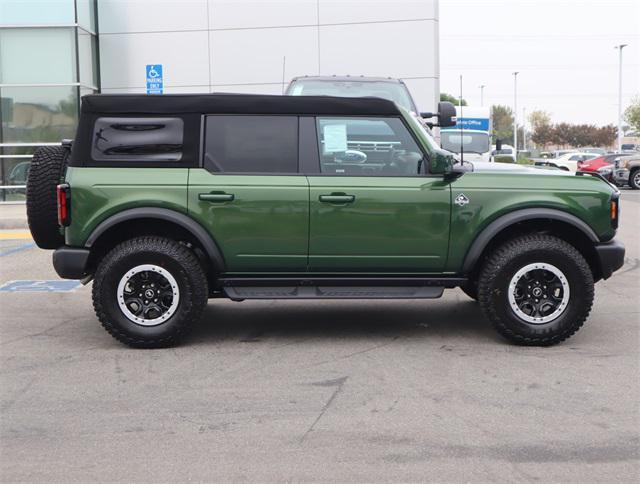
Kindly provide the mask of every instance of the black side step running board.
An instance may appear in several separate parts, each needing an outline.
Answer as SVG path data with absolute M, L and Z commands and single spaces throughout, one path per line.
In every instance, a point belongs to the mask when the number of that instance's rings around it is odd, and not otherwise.
M 222 278 L 220 281 L 224 294 L 232 300 L 255 299 L 428 299 L 441 297 L 445 287 L 455 287 L 465 282 L 464 278 L 429 279 L 417 278 L 318 278 L 309 279 L 289 278 Z

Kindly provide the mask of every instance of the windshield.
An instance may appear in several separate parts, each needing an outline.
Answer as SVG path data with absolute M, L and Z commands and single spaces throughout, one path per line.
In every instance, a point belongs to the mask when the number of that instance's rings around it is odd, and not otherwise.
M 443 130 L 441 133 L 441 142 L 442 148 L 455 153 L 460 153 L 461 149 L 461 145 L 464 152 L 485 153 L 489 151 L 490 144 L 489 146 L 490 139 L 488 133 L 479 133 L 464 131 L 464 132 Z
M 410 111 L 416 111 L 406 87 L 401 83 L 377 81 L 340 81 L 306 80 L 302 79 L 294 81 L 288 92 L 289 95 L 300 96 L 323 95 L 343 97 L 375 97 L 390 100 Z

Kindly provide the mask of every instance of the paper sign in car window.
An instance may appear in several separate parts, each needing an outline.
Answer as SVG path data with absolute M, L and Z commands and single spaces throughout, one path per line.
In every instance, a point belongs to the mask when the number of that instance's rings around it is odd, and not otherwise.
M 324 126 L 323 130 L 324 138 L 324 153 L 343 152 L 347 150 L 347 132 L 345 124 L 332 124 Z

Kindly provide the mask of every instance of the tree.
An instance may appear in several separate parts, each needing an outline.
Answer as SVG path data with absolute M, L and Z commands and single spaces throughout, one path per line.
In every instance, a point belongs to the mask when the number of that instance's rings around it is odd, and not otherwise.
M 532 130 L 531 141 L 537 145 L 544 147 L 551 143 L 552 127 L 550 115 L 544 111 L 538 110 L 530 113 L 528 119 Z
M 632 101 L 632 102 L 625 110 L 624 114 L 624 118 L 630 126 L 636 133 L 640 133 L 640 96 L 636 96 Z
M 491 108 L 491 112 L 493 128 L 492 133 L 494 139 L 500 139 L 504 143 L 509 144 L 513 144 L 513 126 L 514 120 L 513 113 L 510 107 L 501 105 L 493 105 Z
M 460 105 L 460 99 L 456 97 L 447 93 L 441 93 L 440 96 L 440 101 L 446 101 L 458 106 Z M 462 102 L 462 106 L 467 106 L 467 102 L 463 97 Z

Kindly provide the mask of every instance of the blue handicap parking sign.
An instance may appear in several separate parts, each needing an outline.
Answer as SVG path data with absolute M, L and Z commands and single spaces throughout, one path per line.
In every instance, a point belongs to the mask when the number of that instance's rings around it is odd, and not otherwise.
M 152 65 L 146 65 L 146 86 L 147 94 L 163 94 L 163 66 L 160 64 L 154 64 Z
M 71 292 L 82 286 L 81 283 L 75 280 L 18 280 L 14 281 L 10 281 L 0 286 L 0 292 Z

